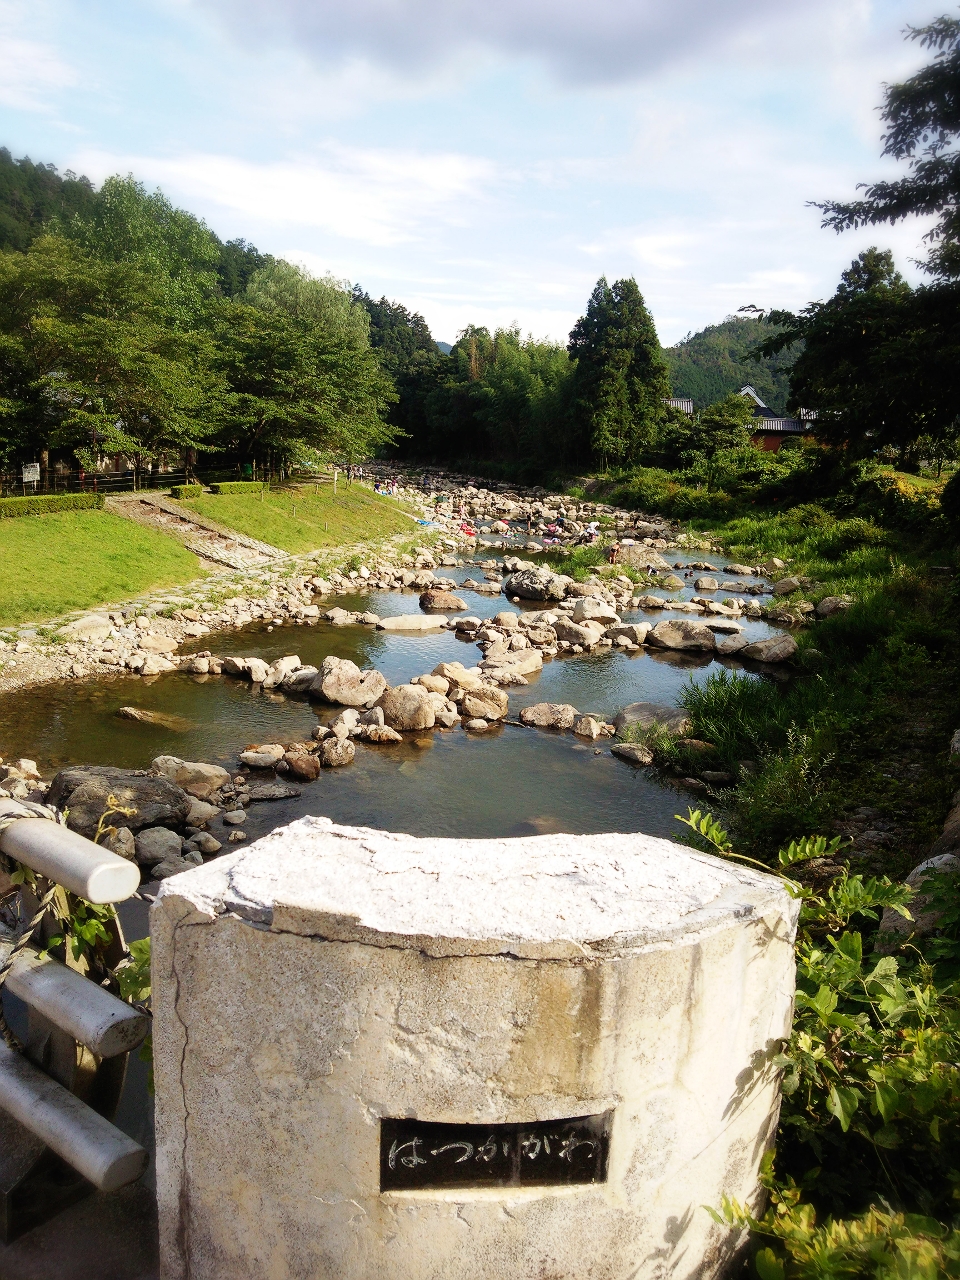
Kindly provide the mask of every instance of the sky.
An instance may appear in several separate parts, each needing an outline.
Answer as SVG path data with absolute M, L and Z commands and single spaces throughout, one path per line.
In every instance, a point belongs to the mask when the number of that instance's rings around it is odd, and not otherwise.
M 902 34 L 943 12 L 928 0 L 476 0 L 79 0 L 0 0 L 0 146 L 100 181 L 114 173 L 130 173 L 203 219 L 223 240 L 242 237 L 258 248 L 396 300 L 426 317 L 436 338 L 452 342 L 465 325 L 507 326 L 563 342 L 599 277 L 635 276 L 666 346 L 746 305 L 795 309 L 832 293 L 845 266 L 870 243 L 891 248 L 904 274 L 916 279 L 925 226 L 916 222 L 839 235 L 822 229 L 814 200 L 851 198 L 858 184 L 900 171 L 882 157 L 881 86 L 910 74 L 930 57 Z

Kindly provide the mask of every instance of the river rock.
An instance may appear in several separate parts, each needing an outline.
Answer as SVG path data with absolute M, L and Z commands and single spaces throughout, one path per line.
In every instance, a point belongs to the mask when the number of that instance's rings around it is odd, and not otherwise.
M 355 746 L 350 739 L 340 739 L 336 737 L 331 737 L 324 740 L 321 744 L 319 752 L 319 761 L 322 766 L 330 768 L 339 767 L 351 764 L 355 757 Z
M 183 732 L 193 728 L 192 722 L 185 718 L 176 715 L 152 711 L 132 706 L 126 706 L 118 709 L 116 715 L 121 718 L 144 723 L 156 725 L 174 731 Z
M 555 634 L 559 640 L 564 640 L 572 644 L 577 644 L 586 648 L 594 646 L 602 636 L 605 629 L 602 624 L 588 620 L 582 623 L 576 623 L 566 617 L 560 617 L 554 627 Z
M 635 767 L 652 766 L 654 758 L 652 750 L 645 745 L 633 743 L 619 743 L 611 746 L 611 754 Z
M 181 854 L 182 844 L 181 837 L 175 832 L 163 827 L 153 827 L 140 832 L 134 838 L 136 862 L 143 867 L 151 867 L 169 858 L 178 858 Z
M 620 546 L 618 558 L 620 564 L 637 569 L 646 569 L 669 570 L 670 566 L 666 560 L 655 551 L 639 544 L 631 546 Z
M 100 819 L 108 807 L 108 798 L 111 794 L 121 806 L 134 810 L 130 815 L 117 814 L 108 820 L 110 825 L 122 824 L 134 831 L 153 826 L 181 827 L 185 823 L 189 807 L 189 799 L 185 791 L 165 777 L 105 766 L 73 766 L 58 772 L 52 782 L 45 802 L 61 809 L 69 808 L 67 826 L 92 840 Z
M 302 794 L 301 789 L 284 782 L 276 781 L 275 782 L 249 783 L 247 787 L 246 793 L 249 798 L 247 803 L 252 803 L 281 800 L 298 797 Z
M 595 740 L 604 735 L 606 727 L 604 720 L 595 716 L 587 715 L 581 715 L 575 722 L 573 726 L 573 732 L 577 736 L 591 740 Z
M 747 645 L 740 650 L 740 655 L 745 658 L 761 662 L 774 663 L 787 661 L 796 654 L 798 647 L 796 642 L 792 636 L 785 634 L 780 634 Z
M 659 577 L 656 584 L 664 589 L 671 590 L 679 590 L 685 586 L 684 580 L 675 574 L 667 574 Z
M 528 649 L 510 651 L 494 656 L 486 656 L 479 665 L 482 671 L 495 678 L 494 673 L 507 670 L 514 675 L 525 676 L 541 670 L 543 666 L 543 656 L 538 648 L 526 648 Z
M 750 643 L 749 639 L 741 633 L 727 636 L 717 641 L 716 650 L 717 654 L 721 656 L 730 656 L 742 652 Z
M 936 910 L 930 910 L 931 892 L 923 892 L 922 887 L 928 881 L 932 881 L 928 889 L 933 890 L 937 878 L 949 876 L 955 882 L 960 872 L 960 857 L 949 853 L 943 853 L 924 860 L 905 877 L 905 883 L 914 888 L 914 895 L 908 905 L 913 920 L 908 920 L 890 908 L 884 908 L 878 933 L 878 952 L 889 952 L 911 935 L 922 938 L 930 935 L 939 925 L 942 913 Z
M 366 708 L 375 704 L 387 687 L 387 681 L 379 671 L 372 669 L 363 671 L 351 660 L 329 656 L 323 660 L 318 674 L 310 688 L 311 696 L 318 697 L 332 704 Z
M 441 694 L 445 697 L 449 693 L 450 683 L 446 678 L 432 673 L 428 673 L 417 677 L 412 683 L 418 684 L 429 692 Z
M 821 619 L 830 617 L 849 608 L 853 602 L 852 597 L 845 595 L 843 596 L 829 596 L 822 599 L 815 607 L 814 612 L 816 616 Z
M 90 641 L 104 640 L 110 635 L 113 625 L 109 618 L 104 615 L 96 614 L 89 614 L 66 624 L 57 629 L 56 635 L 67 640 Z
M 571 729 L 579 714 L 576 708 L 569 704 L 557 704 L 545 702 L 521 709 L 519 716 L 521 723 L 529 726 L 562 730 Z
M 773 585 L 772 590 L 775 597 L 784 595 L 788 595 L 800 589 L 802 585 L 801 581 L 798 577 L 790 576 L 777 581 Z
M 230 781 L 230 773 L 220 766 L 196 762 L 190 762 L 171 756 L 159 756 L 151 763 L 151 772 L 167 778 L 192 796 L 202 800 Z
M 177 856 L 167 858 L 153 866 L 150 871 L 151 877 L 155 880 L 163 880 L 187 871 L 193 870 L 202 862 L 202 858 L 198 854 L 196 858 Z
M 222 843 L 215 838 L 210 832 L 202 831 L 191 837 L 189 843 L 195 846 L 200 852 L 209 856 L 218 852 L 222 849 Z
M 634 602 L 638 608 L 658 610 L 673 606 L 673 602 L 668 601 L 661 597 L 650 594 L 644 594 L 635 598 Z
M 128 860 L 135 860 L 135 838 L 130 829 L 124 826 L 116 826 L 112 830 L 108 828 L 99 843 L 102 847 L 115 854 Z
M 646 645 L 675 650 L 712 651 L 715 647 L 715 638 L 713 632 L 702 623 L 682 620 L 664 620 L 656 624 L 646 637 Z
M 186 821 L 187 826 L 200 827 L 213 820 L 220 811 L 218 806 L 191 796 Z
M 289 655 L 280 658 L 270 665 L 263 681 L 262 680 L 264 691 L 282 684 L 287 676 L 301 667 L 301 663 L 299 657 L 295 655 Z
M 485 685 L 464 694 L 461 705 L 462 714 L 471 718 L 481 718 L 489 720 L 498 720 L 504 718 L 509 708 L 509 697 L 499 688 Z
M 376 744 L 383 744 L 403 742 L 402 734 L 384 724 L 372 724 L 364 729 L 364 740 Z
M 503 583 L 503 591 L 507 596 L 538 600 L 563 600 L 567 588 L 568 580 L 542 566 L 532 569 L 526 569 L 510 575 Z
M 284 693 L 297 694 L 307 694 L 318 673 L 318 668 L 308 665 L 287 673 L 282 680 L 280 687 Z
M 289 751 L 283 756 L 292 775 L 300 779 L 307 781 L 315 780 L 319 775 L 321 766 L 318 757 L 312 753 Z
M 573 612 L 572 619 L 574 623 L 582 623 L 586 621 L 597 621 L 607 626 L 614 625 L 620 622 L 620 617 L 612 606 L 592 596 L 578 599 Z
M 246 821 L 247 815 L 242 808 L 230 811 L 223 814 L 223 822 L 228 825 L 235 826 L 240 826 Z
M 698 591 L 708 591 L 712 592 L 719 590 L 719 584 L 717 578 L 710 576 L 698 576 L 694 582 L 694 589 Z
M 451 592 L 443 590 L 428 590 L 421 595 L 419 600 L 420 608 L 424 610 L 439 610 L 447 612 L 465 611 L 468 607 L 464 601 Z
M 174 637 L 158 634 L 146 634 L 139 639 L 139 649 L 152 653 L 167 654 L 174 652 L 178 646 L 178 642 Z
M 141 675 L 146 676 L 158 675 L 176 669 L 176 664 L 161 654 L 150 653 L 142 657 L 142 663 L 138 668 Z M 136 662 L 142 655 L 134 655 L 130 662 Z
M 447 621 L 446 614 L 436 614 L 422 615 L 412 614 L 381 618 L 378 624 L 378 629 L 396 632 L 423 632 L 444 627 Z
M 690 720 L 684 712 L 676 708 L 648 702 L 638 702 L 625 706 L 614 719 L 615 730 L 619 733 L 629 726 L 636 724 L 644 728 L 657 724 L 679 734 L 685 733 L 690 728 Z
M 385 722 L 388 726 L 399 731 L 423 730 L 433 728 L 436 722 L 434 706 L 430 692 L 418 685 L 405 684 L 386 689 L 375 704 L 383 710 Z
M 738 576 L 752 576 L 754 573 L 754 567 L 732 563 L 725 566 L 725 572 Z
M 239 758 L 242 763 L 252 768 L 261 769 L 272 768 L 285 755 L 285 748 L 279 744 L 266 744 L 240 752 Z
M 651 624 L 645 622 L 641 623 L 619 623 L 608 628 L 604 633 L 605 637 L 614 640 L 621 637 L 625 638 L 637 646 L 643 645 L 651 628 Z

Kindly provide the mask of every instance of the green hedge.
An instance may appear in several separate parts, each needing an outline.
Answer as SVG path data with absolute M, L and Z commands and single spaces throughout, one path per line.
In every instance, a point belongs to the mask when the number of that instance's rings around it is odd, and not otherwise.
M 64 493 L 60 494 L 0 498 L 0 518 L 40 515 L 78 510 L 101 509 L 104 505 L 104 495 L 97 493 Z
M 256 492 L 260 492 L 266 487 L 263 482 L 253 481 L 234 481 L 228 482 L 211 483 L 210 488 L 214 494 L 232 494 Z
M 199 484 L 188 483 L 171 487 L 171 496 L 175 499 L 182 499 L 199 496 L 204 493 L 204 487 Z

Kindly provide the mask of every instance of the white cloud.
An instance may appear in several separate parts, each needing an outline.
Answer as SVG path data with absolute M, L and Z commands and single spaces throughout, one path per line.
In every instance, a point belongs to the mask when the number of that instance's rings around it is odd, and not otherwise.
M 240 214 L 254 222 L 279 228 L 293 224 L 382 248 L 417 240 L 437 224 L 463 224 L 498 177 L 491 161 L 452 153 L 351 148 L 331 143 L 322 148 L 316 158 L 257 163 L 226 155 L 188 154 L 168 159 L 92 152 L 80 153 L 71 163 L 99 179 L 111 173 L 129 171 L 196 208 L 198 202 L 207 210 Z
M 52 44 L 30 38 L 26 33 L 30 25 L 27 8 L 20 3 L 0 3 L 0 105 L 19 110 L 36 111 L 50 111 L 50 98 L 56 91 L 75 85 L 78 78 L 75 71 L 61 56 Z

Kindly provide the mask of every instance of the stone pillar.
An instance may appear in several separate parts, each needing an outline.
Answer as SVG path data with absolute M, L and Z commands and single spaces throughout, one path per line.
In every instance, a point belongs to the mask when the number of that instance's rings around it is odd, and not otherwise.
M 498 840 L 421 839 L 337 825 L 309 816 L 209 865 L 164 881 L 153 914 L 158 1181 L 163 1277 L 170 1280 L 630 1280 L 721 1274 L 740 1242 L 701 1207 L 756 1197 L 758 1162 L 772 1140 L 778 1112 L 778 1079 L 770 1064 L 791 1024 L 796 904 L 773 877 L 645 835 L 551 836 Z

